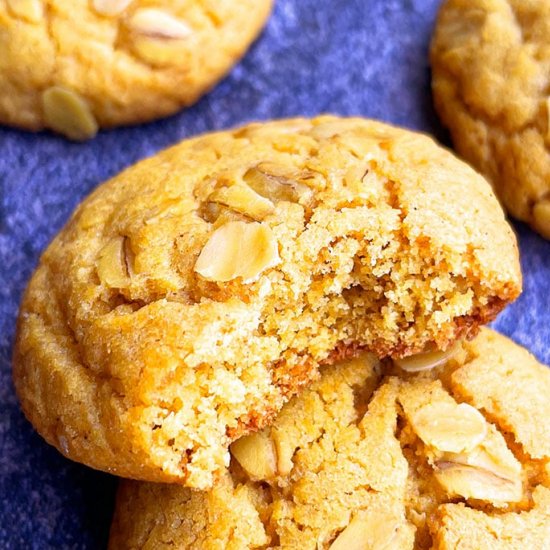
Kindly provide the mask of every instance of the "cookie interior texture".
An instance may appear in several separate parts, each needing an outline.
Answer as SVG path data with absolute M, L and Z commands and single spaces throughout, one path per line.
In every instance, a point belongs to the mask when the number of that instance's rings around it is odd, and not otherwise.
M 335 368 L 324 368 L 319 382 L 287 404 L 271 427 L 243 438 L 232 445 L 233 462 L 219 485 L 209 492 L 198 492 L 177 486 L 121 481 L 110 541 L 111 550 L 146 548 L 262 548 L 414 550 L 515 550 L 546 548 L 550 537 L 550 438 L 549 413 L 550 372 L 524 349 L 487 328 L 472 342 L 459 345 L 451 359 L 434 369 L 409 375 L 387 362 L 381 365 L 372 355 L 346 361 Z
M 262 28 L 271 10 L 272 0 L 227 0 L 214 2 L 210 0 L 157 0 L 153 2 L 138 0 L 6 0 L 0 4 L 0 122 L 32 130 L 52 129 L 76 140 L 91 138 L 99 127 L 109 127 L 146 121 L 170 114 L 194 102 L 220 79 L 243 54 Z
M 550 5 L 549 1 L 501 0 L 447 0 L 442 5 L 431 49 L 433 72 L 433 89 L 436 106 L 443 121 L 450 129 L 454 145 L 460 154 L 490 179 L 503 203 L 512 215 L 530 224 L 545 237 L 550 239 L 550 100 L 549 96 L 550 76 Z
M 43 256 L 22 304 L 14 363 L 14 379 L 25 412 L 41 434 L 71 458 L 126 477 L 156 481 L 174 481 L 198 488 L 208 488 L 229 462 L 228 443 L 267 424 L 289 398 L 318 375 L 318 367 L 366 348 L 380 357 L 410 355 L 434 347 L 445 350 L 456 338 L 471 336 L 521 291 L 516 241 L 486 181 L 427 137 L 371 121 L 328 117 L 314 120 L 291 120 L 262 124 L 192 139 L 136 165 L 96 190 L 80 207 Z

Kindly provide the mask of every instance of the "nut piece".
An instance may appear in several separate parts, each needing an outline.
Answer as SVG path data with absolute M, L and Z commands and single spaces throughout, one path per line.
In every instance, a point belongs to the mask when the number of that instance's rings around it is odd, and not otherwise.
M 172 64 L 175 59 L 181 59 L 181 41 L 187 38 L 192 34 L 192 30 L 186 23 L 163 11 L 152 8 L 144 8 L 136 11 L 134 15 L 128 21 L 129 28 L 133 35 L 132 47 L 136 54 L 146 62 L 156 65 L 163 66 Z
M 458 453 L 472 450 L 482 442 L 487 434 L 487 423 L 479 411 L 470 405 L 464 403 L 460 404 L 444 402 L 435 402 L 424 406 L 415 413 L 411 420 L 414 430 L 424 443 L 440 451 Z
M 219 227 L 231 221 L 247 221 L 245 216 L 231 209 L 226 206 L 216 202 L 205 202 L 200 209 L 200 215 L 205 221 L 214 224 L 215 228 Z
M 274 445 L 270 438 L 263 432 L 258 432 L 253 434 L 243 437 L 233 443 L 230 448 L 231 453 L 252 480 L 257 481 L 272 479 L 276 474 L 276 458 Z
M 312 127 L 310 132 L 312 136 L 318 139 L 329 139 L 347 132 L 353 128 L 353 122 L 345 119 L 332 119 L 328 118 Z
M 522 466 L 514 456 L 508 447 L 503 436 L 491 425 L 486 437 L 480 445 L 470 452 L 466 453 L 441 453 L 434 464 L 436 478 L 449 494 L 491 502 L 495 506 L 502 505 L 508 502 L 518 502 L 522 500 Z
M 136 11 L 129 20 L 128 25 L 133 32 L 144 36 L 150 38 L 163 41 L 168 40 L 179 40 L 187 38 L 192 32 L 188 24 L 161 10 L 153 8 L 143 8 Z
M 358 513 L 344 530 L 340 534 L 332 544 L 329 550 L 391 550 L 401 547 L 401 538 L 400 529 L 402 522 L 394 517 L 381 512 L 371 511 Z
M 246 185 L 231 185 L 233 186 L 219 188 L 209 196 L 209 201 L 222 204 L 232 209 L 258 221 L 262 220 L 274 210 L 274 206 L 272 202 L 258 194 Z
M 422 353 L 399 359 L 394 359 L 394 362 L 398 367 L 407 372 L 413 373 L 432 369 L 445 363 L 457 353 L 459 347 L 458 343 L 445 351 L 434 351 Z
M 277 470 L 280 475 L 289 475 L 294 466 L 293 457 L 296 451 L 296 444 L 293 444 L 285 431 L 275 428 L 272 431 L 272 436 L 276 451 L 277 459 Z
M 235 221 L 224 224 L 213 233 L 201 252 L 195 264 L 195 271 L 207 280 L 219 282 L 226 282 L 241 277 L 246 284 L 256 280 L 263 271 L 276 265 L 280 262 L 277 243 L 276 239 L 268 226 L 256 222 L 250 223 Z
M 64 135 L 70 139 L 77 141 L 84 141 L 95 136 L 98 130 L 98 125 L 87 102 L 82 97 L 72 90 L 59 86 L 53 86 L 45 91 L 42 95 L 42 100 L 45 122 L 48 127 L 59 133 Z
M 33 23 L 37 23 L 42 21 L 44 12 L 42 0 L 7 0 L 8 7 L 14 15 Z
M 250 217 L 240 213 L 222 204 L 214 202 L 208 202 L 202 206 L 200 212 L 203 219 L 213 224 L 214 230 L 230 222 L 237 221 L 241 221 L 246 223 L 250 223 Z
M 95 11 L 100 15 L 112 17 L 120 14 L 128 7 L 132 0 L 93 0 L 92 5 Z
M 97 272 L 101 282 L 105 285 L 112 288 L 122 288 L 128 285 L 129 269 L 127 263 L 125 251 L 125 237 L 116 237 L 108 242 L 100 251 L 97 266 Z
M 546 239 L 550 239 L 550 199 L 546 199 L 538 202 L 534 205 L 533 210 L 533 219 L 534 225 L 538 232 Z
M 293 171 L 283 166 L 278 165 L 274 163 L 264 162 L 250 169 L 244 174 L 243 178 L 250 187 L 260 195 L 274 202 L 285 201 L 299 203 L 307 205 L 311 202 L 313 195 L 313 191 L 305 184 L 298 180 L 312 178 L 314 174 L 306 172 L 302 173 Z
M 511 478 L 487 469 L 462 463 L 457 458 L 453 460 L 440 460 L 435 463 L 435 476 L 438 481 L 451 496 L 459 496 L 467 499 L 471 498 L 490 502 L 496 505 L 512 502 L 519 502 L 522 498 L 522 484 L 519 476 Z

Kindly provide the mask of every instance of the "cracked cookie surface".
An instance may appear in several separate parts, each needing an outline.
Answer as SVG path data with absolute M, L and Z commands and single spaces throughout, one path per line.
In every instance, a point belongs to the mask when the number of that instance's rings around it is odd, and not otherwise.
M 436 107 L 445 125 L 450 129 L 454 145 L 459 153 L 490 180 L 504 205 L 513 216 L 528 223 L 545 238 L 550 238 L 550 0 L 446 0 L 441 8 L 431 48 L 431 58 L 433 70 L 433 90 Z
M 311 121 L 299 119 L 259 124 L 191 139 L 140 163 L 98 188 L 79 208 L 43 256 L 22 303 L 14 361 L 14 380 L 25 412 L 41 434 L 68 457 L 128 478 L 176 482 L 199 488 L 209 487 L 229 463 L 228 443 L 269 423 L 287 400 L 317 376 L 319 366 L 367 349 L 379 356 L 399 357 L 451 346 L 456 338 L 471 336 L 520 293 L 521 279 L 515 240 L 488 182 L 427 137 L 372 121 L 323 117 Z
M 0 0 L 0 123 L 36 131 L 49 128 L 75 140 L 84 140 L 94 136 L 98 128 L 138 123 L 165 116 L 193 103 L 219 80 L 243 54 L 260 31 L 270 12 L 273 0 L 155 0 Z
M 271 427 L 232 443 L 232 464 L 219 484 L 207 493 L 174 486 L 121 481 L 110 539 L 110 550 L 157 548 L 241 549 L 245 548 L 449 550 L 522 550 L 526 548 L 546 548 L 550 535 L 550 429 L 547 421 L 549 414 L 550 371 L 521 347 L 487 328 L 474 341 L 457 345 L 447 363 L 411 375 L 388 361 L 383 365 L 369 354 L 324 370 L 319 381 L 285 406 Z

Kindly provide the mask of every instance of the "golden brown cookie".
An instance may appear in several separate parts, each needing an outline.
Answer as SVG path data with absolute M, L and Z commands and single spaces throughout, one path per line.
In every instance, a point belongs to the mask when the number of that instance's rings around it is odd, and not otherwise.
M 487 182 L 427 137 L 372 121 L 326 117 L 311 121 L 300 119 L 261 124 L 191 139 L 133 167 L 97 189 L 81 206 L 45 253 L 30 284 L 21 309 L 14 364 L 15 382 L 24 410 L 39 432 L 69 458 L 124 476 L 154 481 L 173 481 L 200 488 L 208 488 L 229 463 L 228 444 L 243 434 L 265 426 L 291 396 L 317 376 L 319 366 L 367 348 L 380 356 L 408 356 L 432 348 L 446 349 L 458 337 L 472 335 L 520 292 L 521 279 L 515 239 Z
M 435 104 L 444 124 L 449 127 L 457 152 L 488 177 L 506 208 L 515 217 L 528 223 L 543 236 L 550 240 L 550 1 L 544 0 L 446 0 L 440 11 L 431 50 Z
M 435 357 L 400 363 L 382 365 L 370 355 L 323 370 L 320 380 L 285 406 L 272 426 L 232 444 L 232 463 L 219 485 L 207 492 L 196 492 L 177 486 L 121 481 L 110 539 L 110 550 L 151 548 L 228 549 L 257 548 L 355 550 L 518 550 L 547 548 L 550 537 L 550 372 L 524 349 L 487 328 L 472 342 L 459 344 L 447 358 Z
M 217 82 L 243 54 L 260 31 L 270 12 L 273 0 L 157 0 L 153 2 L 142 0 L 0 0 L 0 123 L 36 131 L 49 128 L 74 140 L 84 140 L 94 136 L 99 127 L 110 127 L 147 121 L 168 115 L 194 102 Z

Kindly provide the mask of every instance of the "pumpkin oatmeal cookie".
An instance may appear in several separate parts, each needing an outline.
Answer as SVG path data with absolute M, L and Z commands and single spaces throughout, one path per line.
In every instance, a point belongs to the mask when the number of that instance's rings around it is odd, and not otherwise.
M 433 89 L 436 106 L 443 122 L 449 128 L 457 151 L 489 179 L 507 210 L 515 217 L 529 224 L 546 239 L 550 238 L 550 0 L 446 0 L 441 8 L 432 45 Z
M 14 379 L 25 413 L 41 434 L 68 457 L 125 477 L 208 488 L 229 464 L 228 444 L 242 435 L 266 426 L 289 398 L 318 376 L 319 367 L 368 349 L 379 357 L 402 357 L 433 349 L 446 350 L 457 338 L 472 336 L 520 292 L 521 280 L 515 239 L 486 180 L 424 136 L 368 120 L 325 117 L 312 120 L 299 119 L 259 124 L 191 139 L 131 168 L 97 189 L 79 208 L 43 256 L 21 306 L 14 362 Z
M 138 123 L 169 115 L 195 102 L 225 74 L 245 52 L 262 28 L 271 10 L 272 0 L 157 0 L 153 2 L 145 0 L 0 0 L 0 123 L 36 131 L 48 128 L 77 141 L 92 138 L 99 128 Z

